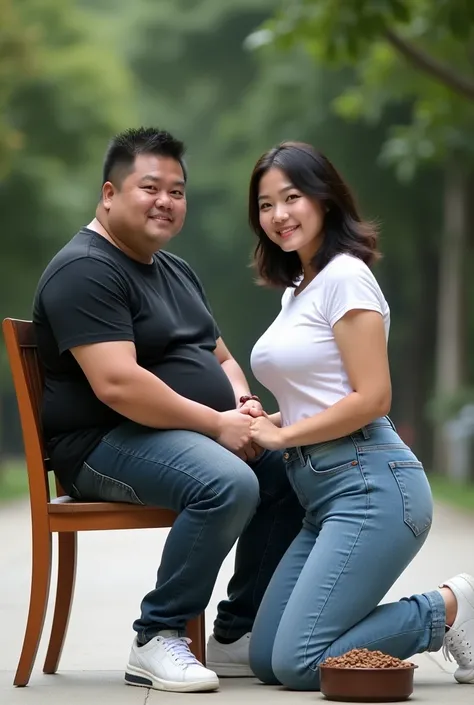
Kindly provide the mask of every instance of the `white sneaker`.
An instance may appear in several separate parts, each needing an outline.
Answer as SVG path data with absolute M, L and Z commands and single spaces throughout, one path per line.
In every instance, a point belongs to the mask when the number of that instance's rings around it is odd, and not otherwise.
M 455 679 L 460 683 L 467 684 L 474 684 L 474 578 L 467 574 L 462 573 L 444 583 L 439 587 L 449 587 L 457 598 L 458 608 L 456 618 L 451 628 L 446 633 L 444 640 L 443 653 L 447 659 L 451 661 L 450 654 L 454 657 L 459 667 L 454 674 Z
M 176 632 L 169 630 L 155 637 L 143 646 L 139 646 L 136 637 L 133 643 L 125 675 L 125 682 L 130 685 L 152 688 L 159 690 L 181 692 L 213 691 L 218 689 L 219 681 L 216 673 L 204 667 L 195 657 L 189 649 L 190 639 L 183 637 L 179 637 Z
M 223 644 L 217 641 L 214 635 L 210 635 L 207 646 L 207 665 L 220 676 L 225 677 L 255 677 L 249 665 L 249 646 L 251 633 L 247 633 L 237 641 L 229 644 Z

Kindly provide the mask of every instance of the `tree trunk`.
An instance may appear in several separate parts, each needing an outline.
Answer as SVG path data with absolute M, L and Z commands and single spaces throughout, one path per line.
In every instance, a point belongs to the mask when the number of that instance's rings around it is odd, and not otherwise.
M 464 266 L 468 237 L 467 213 L 468 187 L 467 175 L 461 159 L 453 159 L 447 165 L 445 175 L 444 222 L 441 246 L 438 273 L 437 334 L 435 376 L 435 399 L 444 399 L 456 393 L 464 382 L 464 359 L 465 320 L 463 316 L 464 302 Z M 435 423 L 433 468 L 435 472 L 449 476 L 454 476 L 457 470 L 452 467 L 452 456 L 447 451 L 447 440 L 441 420 Z

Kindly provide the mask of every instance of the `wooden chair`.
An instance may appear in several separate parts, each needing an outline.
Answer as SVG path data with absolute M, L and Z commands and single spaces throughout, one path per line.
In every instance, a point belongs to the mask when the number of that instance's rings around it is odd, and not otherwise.
M 38 355 L 32 322 L 8 318 L 3 321 L 3 329 L 20 415 L 28 474 L 32 529 L 32 574 L 29 610 L 24 641 L 14 681 L 15 686 L 26 686 L 29 681 L 43 630 L 49 594 L 52 563 L 52 533 L 58 533 L 58 568 L 57 587 L 52 628 L 43 671 L 53 675 L 57 670 L 66 634 L 73 598 L 75 581 L 78 531 L 87 531 L 171 527 L 177 515 L 170 510 L 126 503 L 86 502 L 75 501 L 64 493 L 56 482 L 57 498 L 51 499 L 40 422 L 40 407 L 43 385 L 43 374 Z M 188 623 L 187 630 L 195 656 L 204 664 L 205 654 L 205 623 L 203 614 Z

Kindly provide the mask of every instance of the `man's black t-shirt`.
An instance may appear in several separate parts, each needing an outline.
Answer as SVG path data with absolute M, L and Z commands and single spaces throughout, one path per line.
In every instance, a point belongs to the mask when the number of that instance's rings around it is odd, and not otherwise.
M 158 252 L 150 265 L 137 262 L 94 231 L 83 228 L 49 263 L 40 280 L 35 297 L 33 319 L 35 325 L 39 354 L 45 369 L 45 384 L 42 415 L 45 438 L 51 466 L 68 492 L 83 462 L 105 434 L 125 419 L 98 399 L 69 349 L 77 346 L 108 341 L 134 341 L 138 364 L 153 373 L 180 395 L 222 412 L 236 407 L 233 389 L 214 352 L 219 334 L 201 285 L 191 268 L 181 258 L 166 252 Z

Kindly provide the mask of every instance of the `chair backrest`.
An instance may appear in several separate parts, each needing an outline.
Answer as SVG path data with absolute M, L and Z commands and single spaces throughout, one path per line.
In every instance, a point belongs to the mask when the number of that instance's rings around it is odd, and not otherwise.
M 39 359 L 33 322 L 8 318 L 3 321 L 3 332 L 18 405 L 27 465 L 31 507 L 33 513 L 47 511 L 46 503 L 50 501 L 50 495 L 47 471 L 45 465 L 45 452 L 42 434 L 41 419 L 41 407 L 44 379 L 43 369 Z

